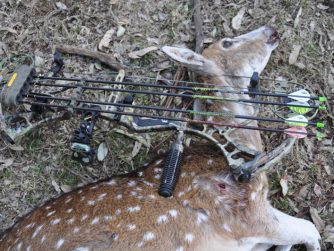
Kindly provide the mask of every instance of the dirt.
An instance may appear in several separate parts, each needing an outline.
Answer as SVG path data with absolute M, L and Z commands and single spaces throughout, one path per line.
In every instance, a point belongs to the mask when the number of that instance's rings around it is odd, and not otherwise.
M 333 145 L 334 45 L 334 6 L 332 1 L 247 0 L 235 1 L 213 0 L 215 1 L 202 1 L 202 16 L 204 21 L 205 45 L 222 37 L 238 35 L 268 23 L 275 26 L 281 37 L 281 43 L 272 56 L 269 64 L 261 76 L 265 78 L 282 78 L 299 84 L 287 83 L 283 87 L 288 88 L 293 85 L 310 90 L 315 94 L 328 97 L 327 110 L 316 114 L 314 119 L 326 121 L 325 139 L 306 138 L 296 143 L 289 157 L 285 158 L 274 170 L 269 171 L 271 189 L 270 198 L 274 206 L 292 215 L 312 220 L 322 234 L 322 250 L 334 250 L 334 150 Z M 115 0 L 77 1 L 3 0 L 0 4 L 0 70 L 9 65 L 14 67 L 22 63 L 33 62 L 39 72 L 47 72 L 53 61 L 54 46 L 63 44 L 96 50 L 108 30 L 112 34 L 110 40 L 100 50 L 113 56 L 127 66 L 127 74 L 134 75 L 156 77 L 159 72 L 172 79 L 178 66 L 173 64 L 158 50 L 154 50 L 134 60 L 129 53 L 152 46 L 158 47 L 175 44 L 194 48 L 195 35 L 192 17 L 192 7 L 189 1 L 137 1 L 133 0 L 125 1 Z M 100 123 L 96 132 L 96 144 L 106 141 L 109 151 L 105 160 L 101 162 L 96 161 L 88 167 L 71 160 L 71 153 L 68 142 L 73 129 L 78 127 L 79 119 L 44 126 L 24 137 L 20 143 L 21 147 L 11 148 L 2 141 L 0 145 L 0 232 L 13 224 L 16 219 L 44 201 L 54 197 L 79 185 L 108 177 L 115 173 L 126 172 L 152 159 L 156 152 L 163 152 L 174 138 L 173 133 L 160 134 L 140 135 L 131 136 L 109 131 L 110 125 Z M 75 56 L 63 55 L 65 63 L 64 72 L 81 74 L 86 73 L 98 74 L 102 72 L 111 74 L 112 70 L 96 61 Z M 283 135 L 264 132 L 263 139 L 269 150 L 274 142 L 282 142 Z M 232 20 L 243 7 L 247 8 L 238 31 L 232 28 Z M 149 148 L 142 145 L 135 157 L 131 157 L 138 138 L 148 143 Z M 262 81 L 260 85 L 270 88 L 283 88 L 270 81 Z M 160 145 L 161 138 L 166 141 Z M 271 114 L 267 110 L 262 113 Z

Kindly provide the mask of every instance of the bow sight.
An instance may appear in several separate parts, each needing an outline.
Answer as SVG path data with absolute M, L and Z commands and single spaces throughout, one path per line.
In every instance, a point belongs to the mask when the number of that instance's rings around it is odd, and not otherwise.
M 227 160 L 233 174 L 240 181 L 246 181 L 250 179 L 253 173 L 269 168 L 288 152 L 297 137 L 315 136 L 320 137 L 320 133 L 308 132 L 304 127 L 309 126 L 325 127 L 322 122 L 310 122 L 302 115 L 313 109 L 324 110 L 325 106 L 318 104 L 327 100 L 323 97 L 312 96 L 305 90 L 301 90 L 291 93 L 278 93 L 259 91 L 259 77 L 256 71 L 250 79 L 250 85 L 248 89 L 234 89 L 208 85 L 204 87 L 192 86 L 172 86 L 142 82 L 116 81 L 93 79 L 52 77 L 37 75 L 33 66 L 21 65 L 3 82 L 0 97 L 0 103 L 9 111 L 16 109 L 20 110 L 22 104 L 31 105 L 29 112 L 14 113 L 10 115 L 0 117 L 1 133 L 2 138 L 12 144 L 20 137 L 37 125 L 47 122 L 62 119 L 67 119 L 75 112 L 81 113 L 81 121 L 78 129 L 74 130 L 70 143 L 72 151 L 72 158 L 84 164 L 88 164 L 92 162 L 96 153 L 93 144 L 93 137 L 94 127 L 98 119 L 107 119 L 137 132 L 144 132 L 158 130 L 178 130 L 176 142 L 172 145 L 164 167 L 159 193 L 165 197 L 171 196 L 180 172 L 180 166 L 183 149 L 183 138 L 186 133 L 194 134 L 213 142 L 221 151 Z M 208 112 L 147 105 L 140 105 L 135 103 L 137 95 L 154 95 L 218 101 L 237 102 L 270 105 L 286 107 L 295 112 L 301 111 L 301 114 L 285 119 L 238 115 L 225 112 Z M 253 150 L 245 146 L 236 143 L 230 136 L 231 128 L 236 128 L 284 133 L 293 137 L 288 138 L 279 146 L 272 151 L 266 153 Z M 294 126 L 291 128 L 275 128 L 250 126 L 246 124 L 231 124 L 209 120 L 195 120 L 188 117 L 180 117 L 175 114 L 201 115 L 215 117 L 244 119 L 246 122 L 250 120 L 265 121 L 272 123 L 282 123 Z M 198 94 L 198 92 L 214 92 L 250 95 L 254 99 L 223 97 Z M 113 101 L 109 98 L 102 100 L 96 98 L 92 101 L 91 96 L 107 93 L 125 93 L 122 99 Z M 188 93 L 163 92 L 134 89 L 134 87 L 143 87 L 182 90 Z M 263 96 L 288 99 L 288 102 L 273 102 L 258 100 Z M 174 113 L 174 116 L 161 116 L 161 111 Z M 196 124 L 213 126 L 199 130 Z M 224 144 L 214 136 L 217 131 L 223 139 Z M 72 84 L 57 83 L 61 80 Z M 60 93 L 66 93 L 66 96 L 56 96 Z M 123 88 L 130 85 L 128 89 Z M 312 104 L 307 102 L 312 100 Z

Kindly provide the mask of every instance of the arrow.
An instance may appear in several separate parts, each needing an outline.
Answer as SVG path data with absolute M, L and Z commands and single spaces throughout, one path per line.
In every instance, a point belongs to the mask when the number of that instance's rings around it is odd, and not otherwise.
M 327 107 L 320 105 L 310 105 L 307 103 L 302 103 L 294 102 L 288 103 L 278 102 L 262 101 L 247 99 L 234 98 L 217 96 L 201 95 L 184 94 L 170 93 L 152 91 L 134 90 L 121 89 L 117 88 L 101 87 L 90 87 L 77 84 L 77 85 L 58 84 L 42 83 L 36 82 L 35 85 L 45 86 L 60 87 L 70 89 L 79 88 L 83 90 L 97 90 L 106 91 L 119 92 L 139 94 L 159 95 L 164 96 L 168 96 L 198 99 L 215 100 L 231 102 L 249 103 L 256 104 L 270 105 L 285 106 L 289 107 L 292 109 L 296 109 L 291 107 L 311 108 L 315 108 L 323 111 Z
M 101 80 L 84 79 L 76 78 L 50 77 L 42 76 L 37 76 L 36 79 L 47 80 L 53 80 L 72 81 L 79 82 L 94 83 L 107 84 L 129 86 L 127 85 L 134 86 L 140 86 L 156 88 L 172 89 L 190 91 L 198 92 L 196 91 L 217 92 L 235 94 L 245 94 L 261 96 L 268 96 L 277 97 L 290 98 L 299 101 L 318 100 L 319 102 L 323 102 L 327 101 L 326 97 L 320 96 L 311 96 L 309 92 L 303 89 L 290 93 L 285 93 L 262 91 L 263 92 L 249 91 L 248 89 L 236 91 L 237 90 L 226 90 L 226 88 L 233 89 L 229 86 L 218 86 L 214 84 L 189 82 L 190 84 L 213 85 L 216 87 L 200 87 L 178 86 L 172 86 L 157 84 L 153 84 L 145 82 L 124 82 Z
M 74 100 L 78 103 L 85 103 L 110 106 L 121 107 L 135 108 L 139 109 L 150 110 L 162 111 L 175 112 L 190 114 L 195 115 L 216 116 L 233 118 L 242 119 L 262 121 L 268 122 L 281 123 L 286 123 L 291 126 L 305 126 L 309 125 L 318 127 L 319 128 L 324 128 L 324 123 L 320 122 L 309 122 L 307 118 L 302 115 L 298 115 L 291 117 L 287 119 L 273 118 L 266 118 L 254 116 L 240 115 L 236 115 L 232 113 L 226 112 L 208 112 L 202 111 L 188 110 L 173 108 L 167 108 L 154 106 L 138 105 L 120 103 L 116 103 L 99 101 L 93 101 L 78 99 Z M 35 93 L 33 94 L 28 94 L 28 97 L 33 98 L 40 98 L 52 100 L 63 101 L 71 102 L 74 99 L 69 98 L 51 97 L 45 96 L 40 93 Z
M 272 132 L 276 132 L 288 134 L 289 133 L 293 133 L 296 135 L 304 135 L 308 137 L 316 137 L 320 138 L 320 135 L 313 133 L 306 132 L 302 130 L 295 131 L 293 130 L 289 130 L 282 128 L 269 128 L 265 127 L 249 126 L 238 124 L 232 124 L 210 121 L 198 120 L 194 120 L 186 118 L 180 118 L 163 116 L 155 115 L 143 114 L 139 114 L 131 112 L 115 111 L 106 110 L 102 110 L 94 108 L 74 106 L 71 106 L 70 108 L 74 110 L 81 111 L 93 111 L 103 113 L 108 113 L 112 114 L 130 116 L 135 117 L 148 118 L 161 119 L 169 121 L 177 121 L 190 123 L 197 124 L 205 124 L 219 126 L 224 127 L 244 129 L 251 130 L 265 131 Z M 23 100 L 22 99 L 21 103 L 40 106 L 49 107 L 69 109 L 69 107 L 64 105 L 53 104 L 38 102 L 34 102 Z

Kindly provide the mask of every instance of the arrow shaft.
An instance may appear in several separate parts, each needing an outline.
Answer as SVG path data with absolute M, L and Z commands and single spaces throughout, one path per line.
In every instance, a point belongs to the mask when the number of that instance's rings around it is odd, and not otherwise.
M 200 111 L 188 110 L 173 108 L 167 108 L 154 106 L 138 105 L 129 104 L 117 103 L 98 101 L 93 101 L 78 99 L 74 100 L 80 103 L 87 103 L 101 105 L 105 105 L 118 107 L 139 108 L 137 109 L 152 110 L 161 111 L 176 112 L 189 114 L 193 114 L 209 116 L 214 116 L 227 117 L 241 119 L 253 120 L 269 122 L 280 123 L 287 123 L 287 121 L 283 119 L 273 118 L 266 118 L 254 116 L 238 115 L 226 112 L 206 112 Z M 33 98 L 52 99 L 50 100 L 65 101 L 70 102 L 74 99 L 55 97 L 51 97 L 40 95 L 42 93 L 37 93 L 35 94 L 29 94 L 28 97 Z M 296 120 L 289 120 L 289 123 L 301 123 L 311 125 L 317 125 L 313 122 L 308 122 Z
M 80 88 L 84 90 L 96 90 L 105 91 L 120 92 L 138 94 L 160 95 L 165 96 L 179 97 L 197 99 L 219 100 L 221 101 L 246 103 L 259 104 L 269 105 L 286 106 L 304 107 L 311 108 L 319 108 L 315 105 L 304 105 L 298 104 L 294 105 L 290 105 L 286 103 L 278 102 L 262 101 L 246 99 L 231 98 L 215 96 L 203 95 L 180 94 L 174 93 L 168 93 L 152 91 L 134 90 L 123 89 L 106 87 L 91 87 L 79 85 L 56 84 L 44 83 L 34 83 L 36 85 L 67 88 L 69 89 Z
M 177 90 L 194 91 L 194 92 L 199 91 L 217 92 L 235 94 L 243 94 L 263 96 L 280 97 L 286 98 L 290 97 L 299 98 L 305 98 L 305 96 L 299 95 L 291 95 L 287 93 L 263 92 L 250 91 L 245 89 L 244 91 L 242 90 L 239 91 L 222 89 L 222 86 L 214 87 L 196 87 L 167 85 L 158 84 L 154 84 L 143 82 L 123 82 L 103 80 L 84 79 L 76 78 L 52 77 L 38 76 L 37 79 L 46 80 L 60 80 L 65 81 L 82 82 L 91 83 L 110 84 L 114 85 L 135 86 L 139 86 L 156 88 L 173 89 Z M 317 100 L 320 97 L 316 96 L 310 96 L 309 99 Z M 226 86 L 224 86 L 230 88 L 232 87 Z
M 290 132 L 283 128 L 271 128 L 252 126 L 247 126 L 239 124 L 232 124 L 210 121 L 198 120 L 194 120 L 185 118 L 181 118 L 162 116 L 156 115 L 142 114 L 138 114 L 131 112 L 113 111 L 107 110 L 103 110 L 92 108 L 85 107 L 71 106 L 70 108 L 77 111 L 90 111 L 106 113 L 114 114 L 118 115 L 133 116 L 160 119 L 175 121 L 185 122 L 197 124 L 205 124 L 226 127 L 244 129 L 253 130 L 273 132 L 286 133 Z M 39 102 L 34 102 L 22 100 L 21 103 L 40 106 L 48 107 L 61 108 L 68 109 L 69 107 L 65 105 L 51 104 L 47 104 Z M 316 136 L 315 134 L 311 133 L 298 132 L 290 131 L 297 134 L 304 135 L 311 137 L 312 136 Z

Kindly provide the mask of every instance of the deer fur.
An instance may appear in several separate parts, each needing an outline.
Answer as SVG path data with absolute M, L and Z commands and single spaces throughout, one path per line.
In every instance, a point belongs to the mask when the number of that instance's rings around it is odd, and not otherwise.
M 26 216 L 5 233 L 0 240 L 0 250 L 74 250 L 78 251 L 99 250 L 152 250 L 195 251 L 206 250 L 210 251 L 239 250 L 266 250 L 273 245 L 277 245 L 276 250 L 289 250 L 294 244 L 305 244 L 308 251 L 320 250 L 319 233 L 311 222 L 286 215 L 271 206 L 268 200 L 268 183 L 265 173 L 253 177 L 249 183 L 239 183 L 235 181 L 225 160 L 219 152 L 211 145 L 198 143 L 186 149 L 182 163 L 182 171 L 173 197 L 169 198 L 160 197 L 157 192 L 163 165 L 163 160 L 154 161 L 144 169 L 133 174 L 85 186 L 46 203 Z M 191 70 L 201 73 L 204 81 L 220 85 L 246 88 L 250 80 L 223 76 L 225 74 L 251 76 L 254 71 L 261 72 L 267 63 L 271 53 L 279 44 L 275 29 L 265 26 L 254 31 L 238 37 L 220 40 L 199 55 L 186 48 L 163 47 L 163 51 L 175 60 L 185 65 Z M 263 150 L 260 134 L 256 131 L 236 130 L 233 139 L 256 150 Z M 255 114 L 255 107 L 236 103 L 218 102 L 207 107 L 214 111 L 229 111 L 235 114 Z M 224 40 L 233 42 L 227 49 L 223 47 Z M 228 123 L 240 123 L 240 120 L 229 119 Z M 250 98 L 246 95 L 242 98 Z

